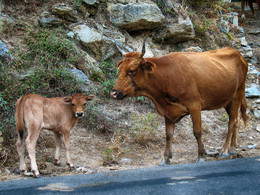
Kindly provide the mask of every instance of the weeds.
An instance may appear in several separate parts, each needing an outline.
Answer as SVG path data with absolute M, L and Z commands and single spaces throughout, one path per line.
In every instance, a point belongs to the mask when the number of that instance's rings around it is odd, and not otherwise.
M 158 128 L 159 124 L 158 119 L 158 115 L 157 115 L 150 112 L 146 115 L 141 115 L 135 114 L 137 115 L 132 115 L 132 119 L 131 119 L 134 125 L 130 130 L 133 135 L 133 137 L 134 141 L 143 145 L 144 144 L 146 144 L 146 142 L 153 139 Z
M 100 79 L 97 79 L 101 82 L 102 86 L 102 90 L 101 88 L 102 94 L 103 96 L 108 97 L 109 97 L 111 90 L 112 90 L 115 83 L 116 79 L 118 75 L 118 71 L 116 67 L 112 61 L 103 61 L 102 63 L 101 61 L 100 67 L 104 74 L 105 78 L 104 80 Z

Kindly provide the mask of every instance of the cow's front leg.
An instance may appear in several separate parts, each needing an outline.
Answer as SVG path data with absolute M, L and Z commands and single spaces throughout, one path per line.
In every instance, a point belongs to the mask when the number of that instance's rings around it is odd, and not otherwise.
M 64 135 L 64 142 L 66 150 L 67 164 L 70 168 L 74 168 L 74 166 L 71 159 L 70 143 L 70 132 L 66 132 Z
M 202 140 L 201 122 L 201 109 L 199 109 L 199 106 L 195 106 L 194 109 L 190 108 L 190 114 L 192 118 L 193 126 L 193 132 L 195 137 L 197 141 L 198 147 L 198 162 L 200 161 L 204 161 L 205 159 L 205 155 L 207 154 L 204 148 L 204 146 Z
M 56 132 L 54 132 L 56 147 L 54 159 L 54 164 L 56 165 L 60 165 L 60 157 L 61 141 L 61 137 L 62 135 L 60 133 Z
M 159 164 L 161 165 L 170 164 L 170 160 L 172 157 L 172 153 L 171 149 L 172 149 L 173 136 L 175 125 L 176 124 L 171 121 L 171 120 L 166 117 L 165 118 L 166 134 L 166 145 L 164 155 L 164 160 Z

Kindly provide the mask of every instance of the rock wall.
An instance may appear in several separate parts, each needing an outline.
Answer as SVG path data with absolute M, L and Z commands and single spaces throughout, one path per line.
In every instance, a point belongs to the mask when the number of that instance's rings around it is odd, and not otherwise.
M 145 57 L 160 56 L 173 51 L 203 51 L 231 45 L 239 50 L 248 61 L 250 65 L 247 88 L 247 97 L 259 97 L 258 78 L 259 73 L 252 64 L 255 59 L 251 48 L 246 41 L 243 28 L 238 26 L 238 14 L 233 12 L 223 15 L 221 19 L 218 23 L 218 30 L 222 32 L 216 35 L 208 33 L 206 41 L 212 47 L 198 47 L 196 40 L 196 35 L 194 29 L 194 25 L 185 6 L 180 4 L 178 0 L 127 0 L 76 0 L 72 1 L 63 1 L 52 4 L 38 15 L 36 25 L 54 28 L 59 25 L 65 25 L 69 33 L 63 36 L 72 37 L 75 41 L 75 48 L 84 54 L 85 65 L 80 68 L 87 76 L 91 75 L 93 71 L 98 72 L 102 76 L 102 71 L 98 66 L 101 61 L 119 57 L 127 52 L 134 51 L 140 51 L 143 39 L 147 38 L 147 51 Z M 0 20 L 0 33 L 5 33 L 5 31 L 17 25 L 12 16 L 1 13 Z M 0 58 L 12 58 L 4 42 L 0 42 Z M 228 35 L 233 35 L 232 41 L 228 41 Z M 218 38 L 221 44 L 214 44 Z M 74 72 L 78 77 L 78 74 Z

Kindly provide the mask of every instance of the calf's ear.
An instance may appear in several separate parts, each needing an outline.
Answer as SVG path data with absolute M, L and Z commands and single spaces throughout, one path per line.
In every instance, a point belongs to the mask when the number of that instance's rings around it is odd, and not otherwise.
M 142 69 L 151 73 L 152 71 L 153 73 L 153 71 L 156 66 L 154 63 L 147 61 L 145 63 L 141 64 Z
M 90 96 L 86 96 L 86 100 L 88 101 L 92 101 L 95 97 L 94 95 L 88 95 Z
M 68 104 L 71 103 L 72 99 L 71 97 L 64 97 L 63 99 L 64 103 Z

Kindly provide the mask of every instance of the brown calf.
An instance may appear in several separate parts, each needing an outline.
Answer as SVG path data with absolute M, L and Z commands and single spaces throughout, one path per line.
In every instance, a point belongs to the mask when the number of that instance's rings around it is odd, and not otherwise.
M 253 2 L 257 3 L 258 4 L 258 8 L 260 12 L 260 0 L 241 0 L 241 10 L 242 8 L 241 18 L 245 18 L 245 14 L 244 9 L 245 9 L 245 5 L 248 4 L 252 12 L 253 16 L 255 16 L 255 11 L 253 6 Z
M 183 53 L 175 52 L 161 57 L 143 58 L 145 51 L 145 46 L 144 44 L 142 53 L 132 52 L 127 53 L 124 60 L 122 60 L 118 63 L 119 75 L 113 90 L 111 92 L 111 96 L 116 99 L 122 99 L 133 96 L 145 96 L 152 99 L 159 114 L 165 117 L 166 129 L 166 145 L 164 155 L 164 163 L 169 163 L 172 156 L 171 150 L 175 125 L 179 121 L 185 116 L 190 114 L 193 122 L 193 132 L 198 144 L 198 159 L 203 158 L 206 153 L 202 142 L 201 121 L 201 110 L 212 110 L 224 107 L 229 116 L 228 134 L 224 145 L 221 152 L 223 156 L 227 156 L 228 152 L 233 153 L 237 145 L 237 138 L 239 121 L 238 116 L 239 109 L 246 124 L 247 117 L 246 113 L 247 105 L 245 95 L 245 82 L 248 68 L 248 64 L 237 50 L 230 48 L 225 48 L 217 50 L 199 53 Z
M 77 124 L 78 118 L 84 116 L 84 110 L 87 102 L 94 99 L 94 95 L 87 96 L 80 94 L 75 94 L 70 97 L 63 97 L 49 98 L 43 97 L 39 95 L 33 94 L 27 94 L 18 100 L 16 104 L 16 128 L 18 133 L 18 137 L 16 145 L 20 160 L 20 171 L 22 174 L 25 173 L 26 167 L 24 160 L 25 143 L 27 148 L 29 156 L 31 160 L 31 169 L 33 173 L 34 177 L 39 177 L 39 173 L 38 168 L 36 163 L 35 152 L 35 146 L 41 130 L 44 129 L 50 130 L 54 132 L 56 144 L 55 160 L 54 164 L 59 165 L 60 163 L 60 150 L 62 141 L 64 142 L 66 150 L 67 163 L 71 168 L 74 167 L 71 160 L 70 151 L 70 132 L 73 127 Z M 25 131 L 29 132 L 25 141 L 25 139 Z

